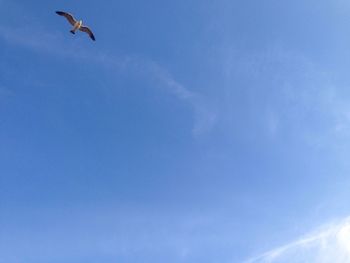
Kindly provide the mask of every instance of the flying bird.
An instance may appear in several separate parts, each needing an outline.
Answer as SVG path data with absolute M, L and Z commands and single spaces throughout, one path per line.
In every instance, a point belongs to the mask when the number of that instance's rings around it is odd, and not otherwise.
M 83 24 L 82 20 L 76 20 L 71 14 L 64 12 L 60 11 L 56 11 L 57 14 L 66 18 L 68 21 L 73 27 L 70 31 L 73 35 L 78 30 L 79 30 L 88 34 L 93 41 L 95 41 L 95 37 L 93 33 L 89 27 L 83 25 Z

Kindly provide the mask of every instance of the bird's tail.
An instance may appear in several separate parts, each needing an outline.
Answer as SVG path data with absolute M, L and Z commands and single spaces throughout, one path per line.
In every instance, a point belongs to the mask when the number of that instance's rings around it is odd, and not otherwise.
M 75 34 L 75 31 L 74 30 L 70 30 L 71 33 L 74 34 Z

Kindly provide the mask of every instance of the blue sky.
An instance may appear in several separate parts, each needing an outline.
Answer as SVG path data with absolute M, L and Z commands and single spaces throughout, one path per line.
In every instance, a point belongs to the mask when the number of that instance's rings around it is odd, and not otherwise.
M 0 0 L 0 263 L 113 262 L 199 262 L 208 263 L 263 262 L 290 262 L 290 258 L 308 262 L 350 262 L 349 156 L 350 152 L 350 77 L 350 4 L 344 0 L 306 1 L 210 1 L 204 0 L 180 1 L 42 1 Z M 70 35 L 68 22 L 55 14 L 56 9 L 71 12 L 92 28 L 98 41 L 93 42 L 84 34 Z

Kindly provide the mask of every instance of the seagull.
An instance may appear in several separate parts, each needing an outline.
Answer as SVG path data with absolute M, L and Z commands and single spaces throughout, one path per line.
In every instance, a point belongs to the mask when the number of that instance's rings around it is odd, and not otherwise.
M 58 11 L 56 11 L 57 14 L 61 16 L 64 16 L 73 27 L 70 31 L 73 35 L 78 30 L 79 30 L 88 34 L 93 41 L 95 41 L 95 39 L 94 35 L 89 27 L 83 25 L 83 24 L 82 20 L 77 20 L 70 14 L 66 12 Z

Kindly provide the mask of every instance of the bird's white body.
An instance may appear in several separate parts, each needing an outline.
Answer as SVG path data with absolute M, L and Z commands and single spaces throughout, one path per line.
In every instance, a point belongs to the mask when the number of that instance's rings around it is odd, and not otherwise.
M 81 19 L 80 21 L 77 21 L 73 27 L 73 29 L 71 31 L 75 33 L 75 32 L 81 28 L 83 23 Z

